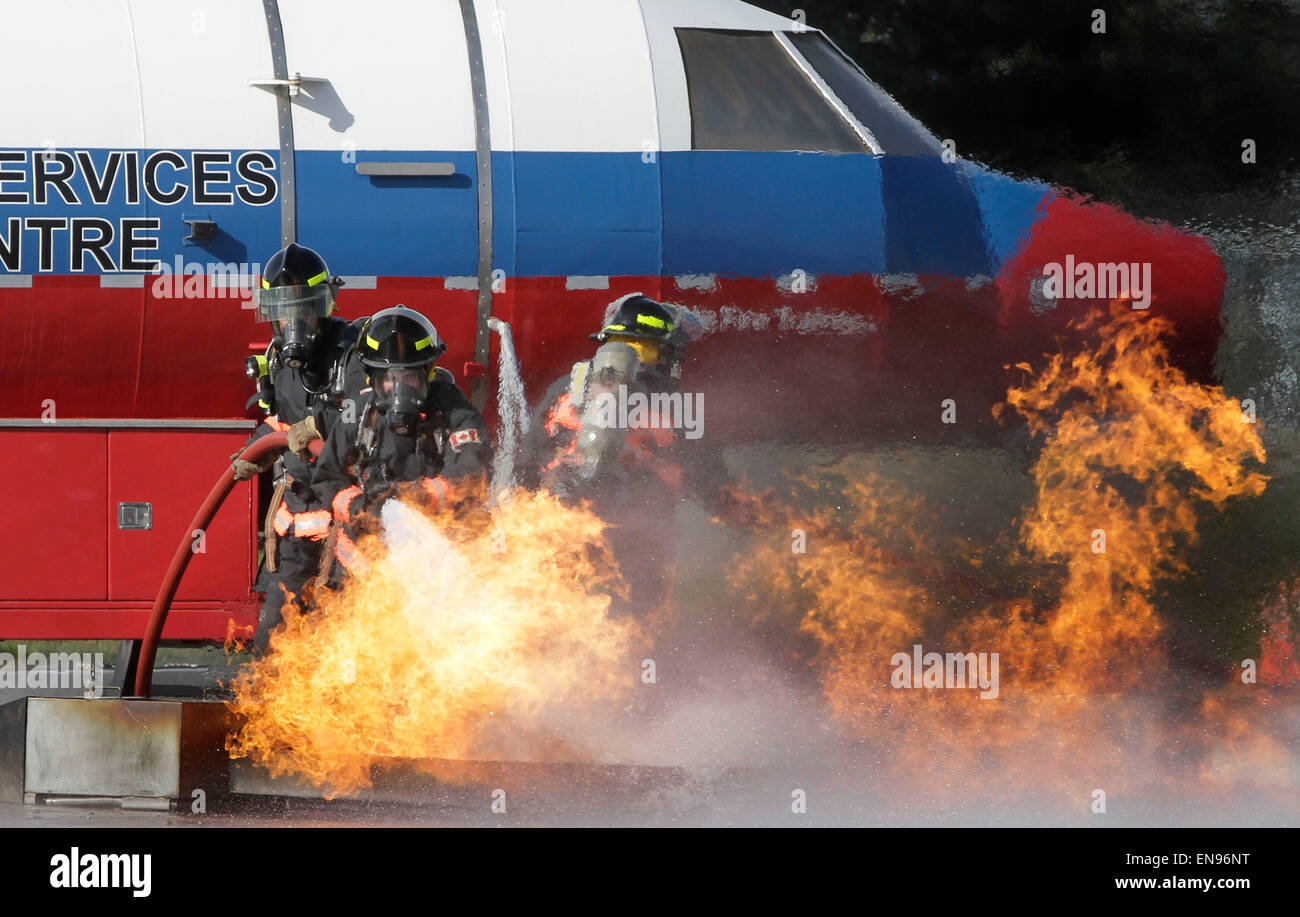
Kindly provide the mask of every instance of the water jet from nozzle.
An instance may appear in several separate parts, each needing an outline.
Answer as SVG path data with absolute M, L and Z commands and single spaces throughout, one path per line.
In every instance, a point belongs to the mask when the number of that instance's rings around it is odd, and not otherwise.
M 497 494 L 516 485 L 515 469 L 521 444 L 528 430 L 527 404 L 510 324 L 491 316 L 487 322 L 488 328 L 500 337 L 498 368 L 497 406 L 501 421 L 495 446 L 492 481 L 492 493 Z

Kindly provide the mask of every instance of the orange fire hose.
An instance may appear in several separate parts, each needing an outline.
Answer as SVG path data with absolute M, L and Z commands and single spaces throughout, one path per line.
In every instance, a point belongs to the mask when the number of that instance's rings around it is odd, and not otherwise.
M 154 662 L 158 643 L 173 599 L 193 554 L 191 537 L 194 530 L 205 530 L 235 485 L 234 468 L 228 466 L 199 509 L 190 524 L 185 530 L 161 584 L 153 605 L 147 629 L 140 647 L 134 682 L 134 697 L 150 697 Z M 287 432 L 278 432 L 265 435 L 248 446 L 237 458 L 255 463 L 270 453 L 287 448 Z M 317 455 L 323 444 L 320 440 L 313 440 L 308 448 Z

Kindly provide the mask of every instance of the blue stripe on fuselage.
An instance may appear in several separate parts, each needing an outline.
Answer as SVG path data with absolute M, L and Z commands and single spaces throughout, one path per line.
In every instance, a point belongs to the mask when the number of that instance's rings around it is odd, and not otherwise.
M 772 277 L 800 269 L 813 274 L 881 273 L 885 270 L 883 209 L 878 161 L 869 155 L 696 151 L 662 154 L 665 274 L 711 273 L 751 277 Z
M 446 277 L 476 275 L 478 242 L 475 155 L 471 152 L 351 151 L 297 151 L 296 156 L 298 239 L 321 252 L 336 273 L 353 275 Z M 444 177 L 389 177 L 358 174 L 357 163 L 451 162 L 456 174 Z
M 494 265 L 511 276 L 720 274 L 725 276 L 774 277 L 799 268 L 813 274 L 945 273 L 961 276 L 996 272 L 1033 224 L 1048 186 L 1015 180 L 967 162 L 950 165 L 933 158 L 779 152 L 688 151 L 650 154 L 494 152 Z M 321 251 L 337 274 L 391 276 L 469 276 L 477 271 L 477 196 L 473 152 L 310 151 L 296 153 L 298 238 Z M 0 205 L 0 232 L 7 231 L 6 217 L 158 217 L 158 257 L 163 262 L 261 262 L 279 246 L 280 198 L 263 206 L 194 204 L 192 192 L 177 204 L 128 203 L 120 180 L 105 204 L 66 204 L 56 195 L 48 205 Z M 450 161 L 456 173 L 448 178 L 382 178 L 357 174 L 357 162 Z M 206 218 L 218 223 L 218 237 L 209 243 L 184 245 L 185 218 Z M 34 231 L 26 231 L 20 273 L 39 274 Z M 65 232 L 51 272 L 70 272 Z M 103 169 L 109 151 L 90 151 L 96 168 Z M 193 173 L 166 170 L 168 183 Z M 85 266 L 86 273 L 102 273 L 92 257 Z
M 963 169 L 979 203 L 987 233 L 989 250 L 992 260 L 993 273 L 997 273 L 1015 254 L 1028 238 L 1030 229 L 1037 220 L 1051 195 L 1051 186 L 1043 182 L 1018 180 L 973 162 L 963 161 Z
M 932 156 L 880 156 L 879 160 L 883 178 L 885 213 L 886 259 L 890 273 L 938 274 L 962 277 L 990 273 L 989 254 L 979 207 L 959 167 Z

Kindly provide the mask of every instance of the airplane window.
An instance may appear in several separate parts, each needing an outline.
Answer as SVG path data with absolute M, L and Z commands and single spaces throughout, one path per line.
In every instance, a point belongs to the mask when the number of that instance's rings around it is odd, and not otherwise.
M 861 138 L 830 104 L 771 33 L 678 28 L 677 34 L 685 66 L 692 119 L 693 149 L 718 150 L 864 152 L 866 148 Z
M 942 150 L 940 143 L 924 126 L 907 112 L 886 92 L 873 82 L 820 33 L 810 31 L 799 33 L 784 33 L 843 103 L 872 134 L 885 153 L 901 155 L 938 155 Z

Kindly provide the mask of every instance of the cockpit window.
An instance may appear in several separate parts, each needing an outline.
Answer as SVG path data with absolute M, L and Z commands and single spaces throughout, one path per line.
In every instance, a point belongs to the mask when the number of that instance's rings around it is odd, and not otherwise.
M 787 37 L 842 102 L 874 137 L 883 152 L 898 155 L 938 155 L 942 150 L 940 143 L 925 127 L 905 110 L 886 92 L 864 75 L 860 69 L 820 33 L 813 31 L 785 33 Z
M 691 110 L 693 150 L 866 152 L 865 142 L 819 90 L 772 33 L 680 28 L 676 30 L 683 56 Z

